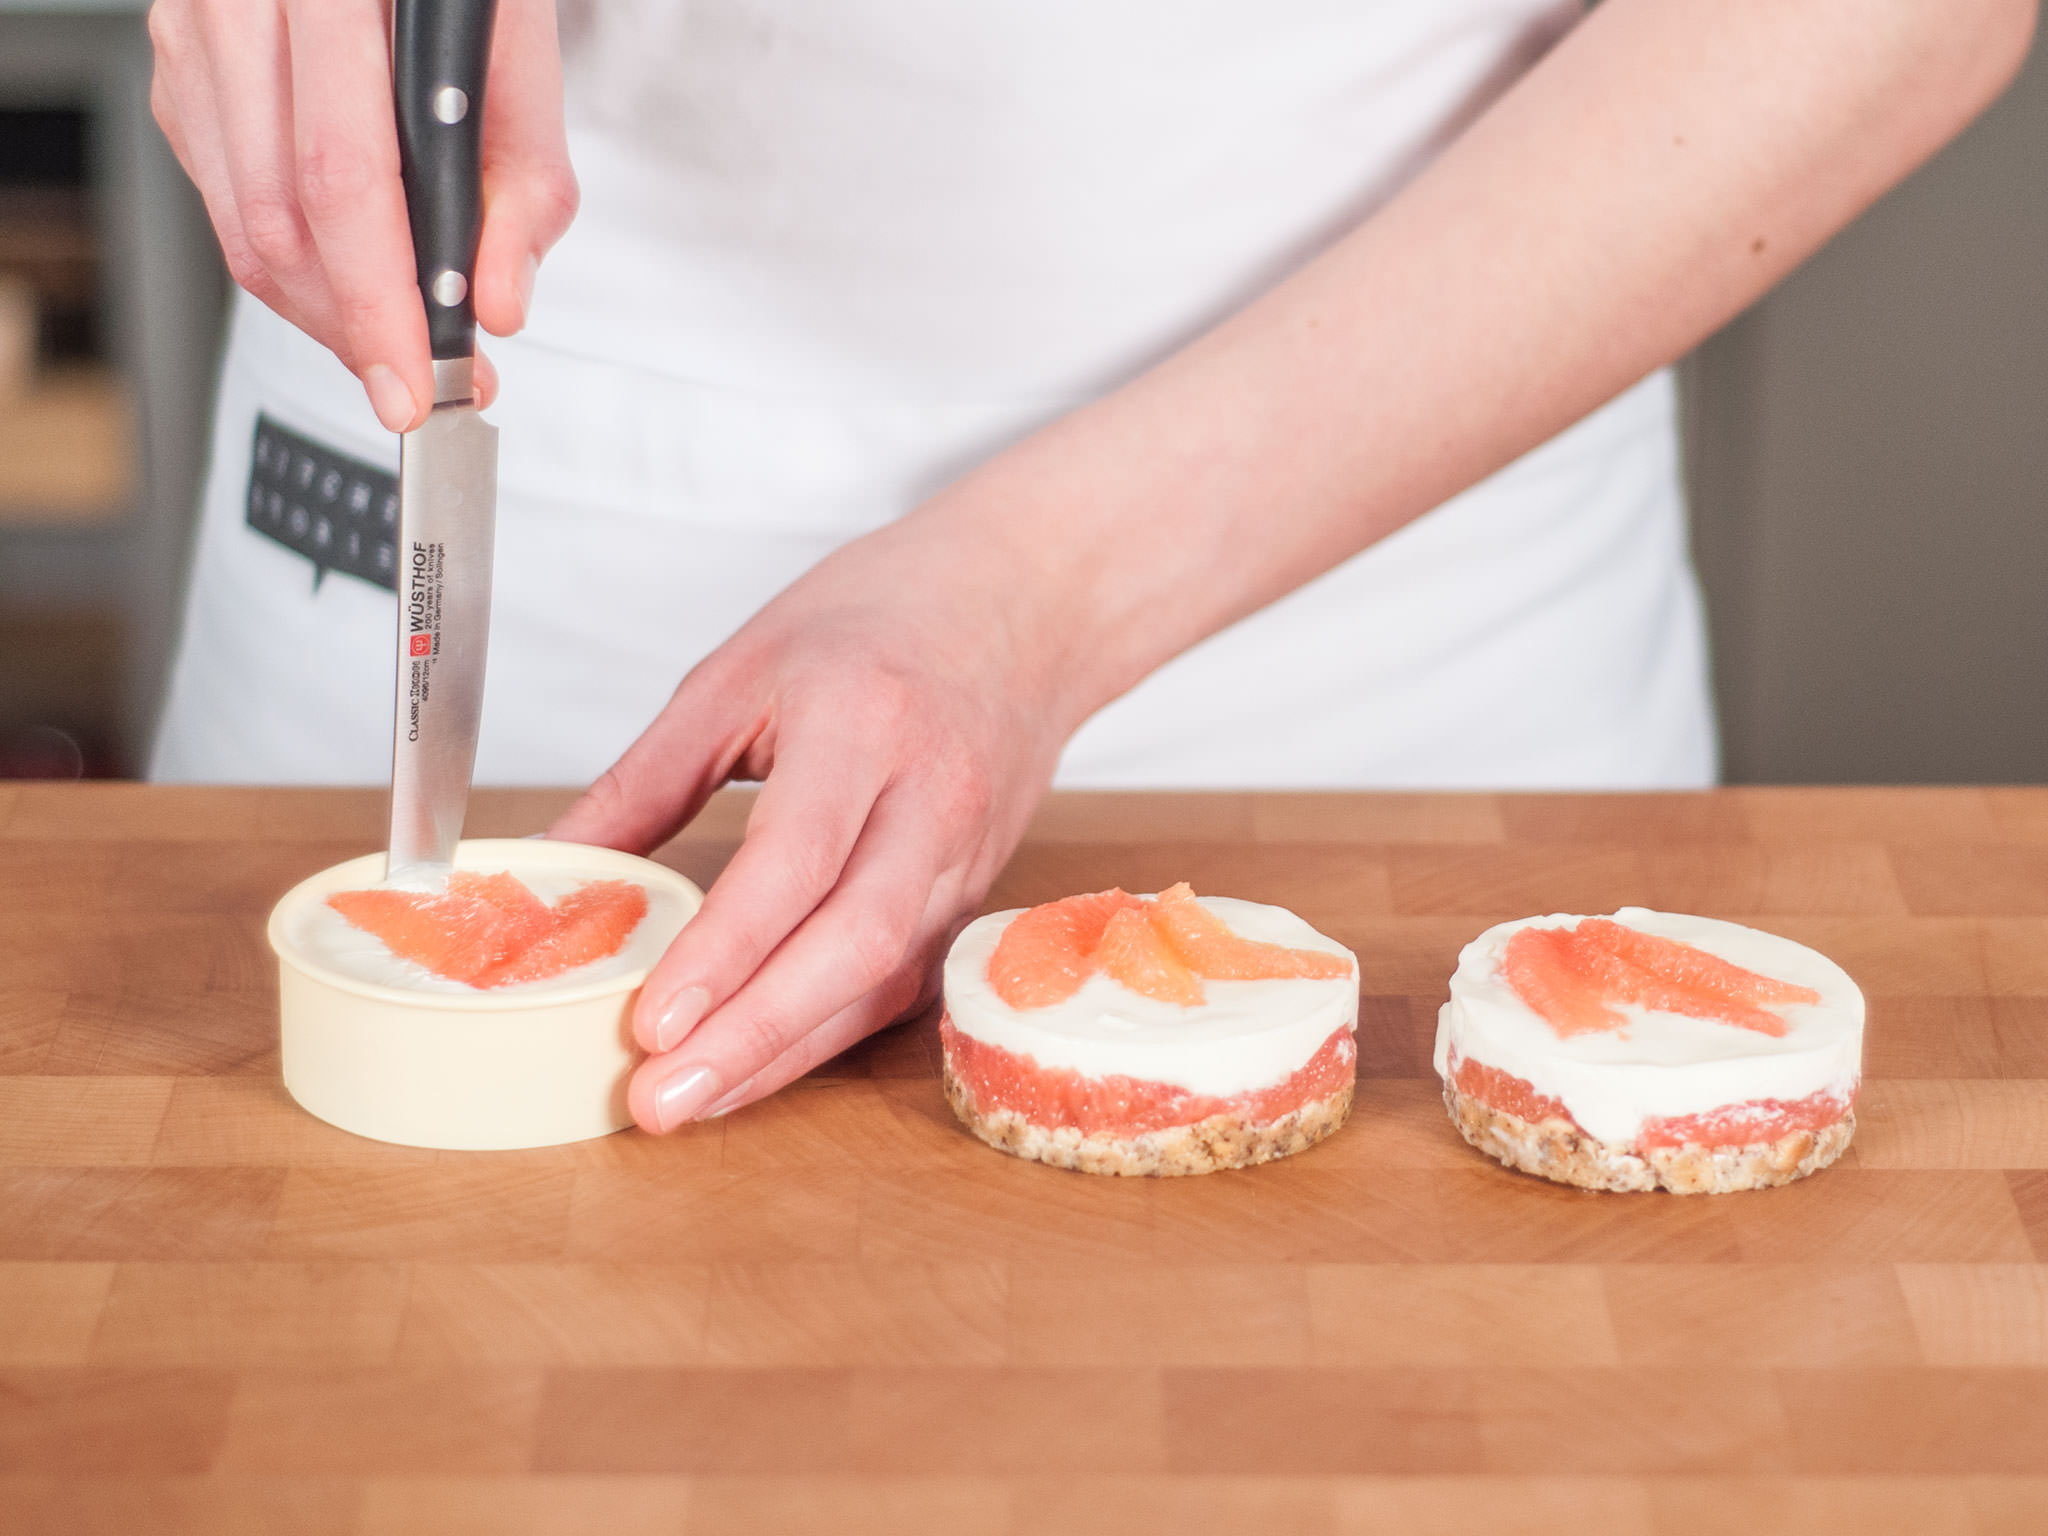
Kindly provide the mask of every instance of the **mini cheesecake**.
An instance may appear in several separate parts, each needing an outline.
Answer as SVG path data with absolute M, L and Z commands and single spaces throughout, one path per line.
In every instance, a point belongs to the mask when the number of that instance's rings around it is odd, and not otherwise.
M 1780 936 L 1702 917 L 1625 908 L 1609 917 L 1543 916 L 1498 925 L 1465 946 L 1440 1013 L 1434 1058 L 1452 1120 L 1467 1141 L 1511 1167 L 1559 1182 L 1595 1189 L 1718 1193 L 1787 1183 L 1830 1165 L 1850 1143 L 1860 1079 L 1865 1000 L 1850 977 L 1825 956 Z
M 1183 885 L 1152 899 L 1109 892 L 984 916 L 964 929 L 945 961 L 942 1035 L 945 1091 L 959 1119 L 984 1142 L 1017 1156 L 1092 1174 L 1194 1175 L 1255 1164 L 1303 1150 L 1340 1127 L 1350 1108 L 1356 1064 L 1357 964 L 1351 953 L 1284 908 L 1190 893 Z
M 612 850 L 539 840 L 462 841 L 450 871 L 440 880 L 388 881 L 382 852 L 351 860 L 307 878 L 277 902 L 266 931 L 278 961 L 281 1070 L 285 1088 L 310 1113 L 358 1135 L 409 1146 L 466 1150 L 543 1147 L 607 1134 L 629 1124 L 626 1084 L 641 1056 L 629 1023 L 644 978 L 702 903 L 697 887 L 664 866 Z

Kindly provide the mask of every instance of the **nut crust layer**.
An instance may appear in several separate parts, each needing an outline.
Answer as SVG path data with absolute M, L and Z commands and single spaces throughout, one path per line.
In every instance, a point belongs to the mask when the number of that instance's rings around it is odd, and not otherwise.
M 949 1058 L 943 1065 L 943 1084 L 948 1101 L 963 1124 L 986 1144 L 1015 1156 L 1078 1172 L 1122 1176 L 1185 1176 L 1251 1166 L 1306 1150 L 1338 1129 L 1349 1115 L 1353 1097 L 1353 1084 L 1262 1125 L 1223 1113 L 1193 1124 L 1119 1137 L 1067 1127 L 1052 1128 L 1032 1123 L 1011 1109 L 997 1107 L 984 1111 L 954 1074 Z
M 1535 1124 L 1466 1095 L 1447 1082 L 1443 1096 L 1453 1122 L 1468 1143 L 1507 1166 L 1550 1180 L 1584 1188 L 1622 1192 L 1664 1189 L 1679 1194 L 1722 1193 L 1777 1186 L 1798 1180 L 1833 1163 L 1848 1146 L 1856 1127 L 1853 1110 L 1820 1131 L 1797 1130 L 1775 1141 L 1717 1149 L 1694 1144 L 1652 1150 L 1645 1156 L 1593 1139 L 1565 1120 L 1551 1118 Z

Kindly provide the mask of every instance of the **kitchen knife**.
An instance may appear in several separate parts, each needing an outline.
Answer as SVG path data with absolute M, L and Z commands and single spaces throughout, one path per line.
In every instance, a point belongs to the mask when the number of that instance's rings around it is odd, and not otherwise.
M 483 694 L 492 577 L 498 433 L 477 413 L 473 388 L 475 322 L 471 294 L 481 222 L 480 127 L 495 0 L 396 0 L 393 16 L 393 81 L 403 183 L 433 359 L 435 399 L 429 419 L 401 442 L 396 698 L 388 874 L 394 877 L 416 865 L 449 865 L 460 835 L 472 778 Z

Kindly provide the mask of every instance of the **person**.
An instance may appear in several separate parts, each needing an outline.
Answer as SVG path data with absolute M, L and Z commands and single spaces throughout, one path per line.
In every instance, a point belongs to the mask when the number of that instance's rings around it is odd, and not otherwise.
M 583 0 L 499 0 L 483 126 L 486 212 L 473 295 L 502 383 L 499 561 L 480 780 L 592 783 L 551 835 L 642 851 L 662 843 L 726 780 L 762 780 L 741 846 L 642 993 L 634 1114 L 656 1131 L 753 1101 L 927 1000 L 936 958 L 1003 866 L 1047 786 L 1688 786 L 1712 781 L 1714 750 L 1698 604 L 1686 556 L 1668 367 L 1966 124 L 2016 72 L 2033 30 L 2032 0 L 1608 0 L 1586 11 L 1562 0 L 1114 0 L 844 1 L 797 14 L 753 0 Z M 154 107 L 249 298 L 235 309 L 186 626 L 152 771 L 165 779 L 377 781 L 388 753 L 390 597 L 364 581 L 307 581 L 304 561 L 245 518 L 252 426 L 267 422 L 383 466 L 432 398 L 400 186 L 380 0 L 156 0 Z

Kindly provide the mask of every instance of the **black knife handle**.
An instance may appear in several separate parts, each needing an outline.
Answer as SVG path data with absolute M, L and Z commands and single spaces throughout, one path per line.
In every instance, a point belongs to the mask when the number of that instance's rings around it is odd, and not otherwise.
M 475 327 L 472 291 L 481 224 L 480 145 L 486 75 L 496 0 L 396 0 L 393 17 L 393 81 L 402 177 L 433 358 L 441 360 L 473 356 Z

